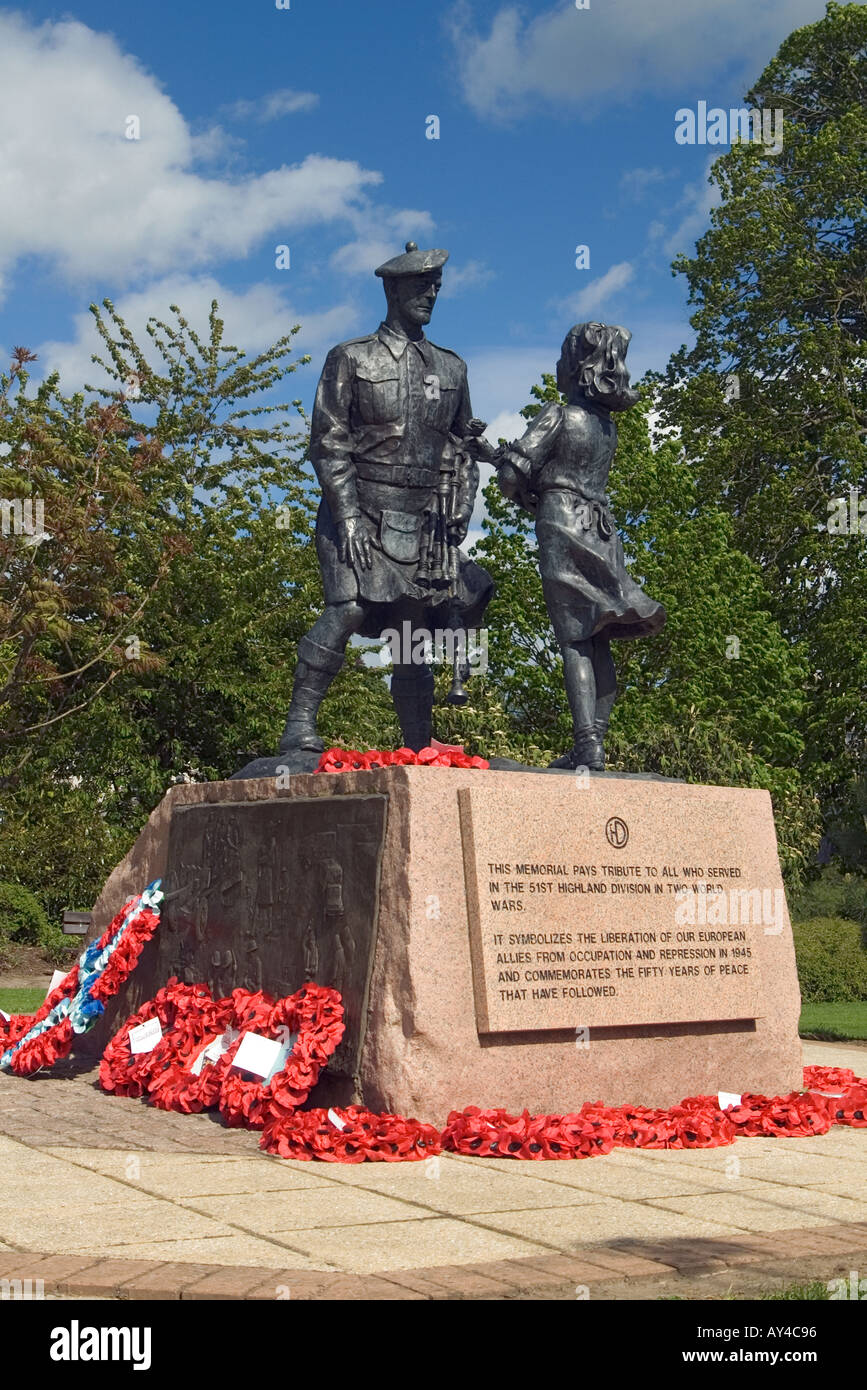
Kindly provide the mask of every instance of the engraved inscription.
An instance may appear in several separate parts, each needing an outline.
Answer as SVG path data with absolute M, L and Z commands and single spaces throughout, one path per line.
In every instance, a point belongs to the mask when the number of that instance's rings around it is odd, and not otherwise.
M 579 831 L 560 816 L 538 829 L 516 811 L 513 822 L 522 827 L 510 840 L 502 829 L 513 821 L 499 804 L 495 815 L 474 788 L 459 793 L 477 1018 L 480 1032 L 558 1030 L 588 1024 L 605 1025 L 754 1018 L 760 1011 L 760 940 L 789 926 L 778 864 L 757 865 L 746 833 L 735 845 L 710 823 L 695 826 L 681 854 L 673 850 L 664 825 L 642 824 L 635 814 L 598 819 L 582 816 Z

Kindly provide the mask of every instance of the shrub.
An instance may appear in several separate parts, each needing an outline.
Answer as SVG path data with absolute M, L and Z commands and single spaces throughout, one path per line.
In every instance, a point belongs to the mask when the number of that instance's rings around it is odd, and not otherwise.
M 849 918 L 867 926 L 867 878 L 859 874 L 844 874 L 833 864 L 822 869 L 821 873 L 796 894 L 791 907 L 792 918 L 796 920 L 837 917 Z
M 43 909 L 35 897 L 28 889 L 17 883 L 0 882 L 0 939 L 26 944 L 39 945 L 47 938 L 51 930 L 50 925 Z
M 10 948 L 13 944 L 37 946 L 51 964 L 58 967 L 67 962 L 75 947 L 59 928 L 50 923 L 44 910 L 34 895 L 20 883 L 0 882 L 0 969 L 8 965 L 11 955 Z
M 858 1001 L 867 1000 L 867 953 L 862 938 L 862 929 L 857 922 L 845 918 L 818 917 L 793 923 L 793 929 L 798 972 L 803 1001 L 812 1003 Z

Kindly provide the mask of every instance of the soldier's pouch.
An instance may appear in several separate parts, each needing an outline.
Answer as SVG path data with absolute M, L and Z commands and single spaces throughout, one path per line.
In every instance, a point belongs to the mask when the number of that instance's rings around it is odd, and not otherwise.
M 384 510 L 380 517 L 379 542 L 384 553 L 392 559 L 406 564 L 418 560 L 422 520 L 421 516 L 388 510 Z
M 357 397 L 362 420 L 365 425 L 379 425 L 395 421 L 400 416 L 400 383 L 398 366 L 390 357 L 387 363 L 372 361 L 357 362 L 355 372 Z

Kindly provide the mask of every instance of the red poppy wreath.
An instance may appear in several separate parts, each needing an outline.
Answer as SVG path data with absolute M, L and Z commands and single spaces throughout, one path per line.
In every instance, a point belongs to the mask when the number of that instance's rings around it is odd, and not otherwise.
M 223 1001 L 214 1001 L 206 985 L 186 985 L 173 976 L 161 990 L 124 1024 L 105 1049 L 100 1065 L 99 1079 L 102 1089 L 120 1096 L 139 1097 L 146 1095 L 152 1086 L 164 1078 L 178 1058 L 194 1054 L 222 1032 L 224 1018 L 229 1012 Z M 150 1051 L 132 1052 L 130 1037 L 133 1030 L 155 1018 L 160 1022 L 161 1036 Z
M 273 1116 L 266 1122 L 260 1143 L 261 1149 L 284 1158 L 358 1164 L 367 1161 L 405 1162 L 421 1160 L 439 1154 L 441 1147 L 440 1135 L 435 1126 L 391 1114 L 377 1114 L 357 1105 L 339 1109 L 318 1109 L 282 1116 Z
M 867 1077 L 845 1088 L 841 1098 L 829 1101 L 834 1123 L 859 1128 L 867 1128 Z
M 219 1108 L 228 1126 L 260 1129 L 271 1119 L 292 1115 L 308 1098 L 323 1068 L 338 1046 L 344 1034 L 344 1011 L 340 995 L 336 990 L 309 982 L 294 994 L 275 1003 L 267 1021 L 256 1029 L 260 1035 L 284 1044 L 271 1077 L 257 1077 L 245 1072 L 227 1055 L 219 1092 Z
M 273 997 L 236 988 L 231 996 L 213 1002 L 212 1007 L 193 1027 L 174 1030 L 166 1038 L 167 1050 L 164 1061 L 148 1087 L 148 1099 L 157 1108 L 190 1114 L 216 1108 L 219 1102 L 221 1083 L 245 1031 L 257 1031 L 268 1021 L 274 1004 Z
M 159 880 L 155 880 L 140 894 L 129 899 L 115 916 L 100 938 L 86 947 L 75 965 L 49 994 L 34 1015 L 7 1020 L 0 1042 L 0 1069 L 26 1077 L 68 1056 L 77 1035 L 87 1032 L 104 1011 L 105 1002 L 114 995 L 136 967 L 140 954 L 158 927 L 162 894 Z
M 428 747 L 416 752 L 406 747 L 393 751 L 372 750 L 365 752 L 335 748 L 328 749 L 322 755 L 315 771 L 334 773 L 350 771 L 363 771 L 390 766 L 426 766 L 484 770 L 489 768 L 489 762 L 479 756 L 466 754 L 462 749 L 442 747 Z

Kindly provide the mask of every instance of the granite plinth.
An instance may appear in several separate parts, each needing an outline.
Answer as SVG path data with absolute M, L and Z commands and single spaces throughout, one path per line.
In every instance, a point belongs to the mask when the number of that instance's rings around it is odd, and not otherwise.
M 726 1091 L 784 1093 L 800 1085 L 799 994 L 769 797 L 764 791 L 606 777 L 547 777 L 511 772 L 397 766 L 377 770 L 183 785 L 170 790 L 95 904 L 93 932 L 101 931 L 125 897 L 159 875 L 166 879 L 166 918 L 136 988 L 156 988 L 175 957 L 166 945 L 179 912 L 172 895 L 186 884 L 184 939 L 197 954 L 181 963 L 221 990 L 234 983 L 285 994 L 308 978 L 347 989 L 352 1027 L 339 1067 L 320 1081 L 313 1103 L 349 1100 L 442 1123 L 451 1109 L 470 1104 L 550 1113 L 574 1110 L 585 1100 L 670 1105 L 689 1095 Z M 315 838 L 352 822 L 347 807 L 373 801 L 383 809 L 381 842 L 373 820 L 361 825 L 362 855 L 343 831 L 326 842 Z M 343 957 L 325 944 L 336 935 L 334 879 L 343 876 Z M 193 835 L 179 829 L 194 807 L 202 818 Z M 114 1010 L 118 1023 L 129 1011 L 132 982 Z M 301 849 L 304 839 L 320 847 L 319 868 Z M 330 926 L 328 873 L 320 867 L 329 858 L 342 867 L 332 871 Z M 205 921 L 195 925 L 203 891 L 208 904 Z M 347 970 L 348 941 L 356 964 Z
M 233 774 L 230 780 L 253 780 L 263 778 L 283 779 L 288 775 L 314 773 L 321 757 L 320 753 L 302 749 L 291 749 L 284 753 L 272 756 L 264 756 L 253 759 Z

